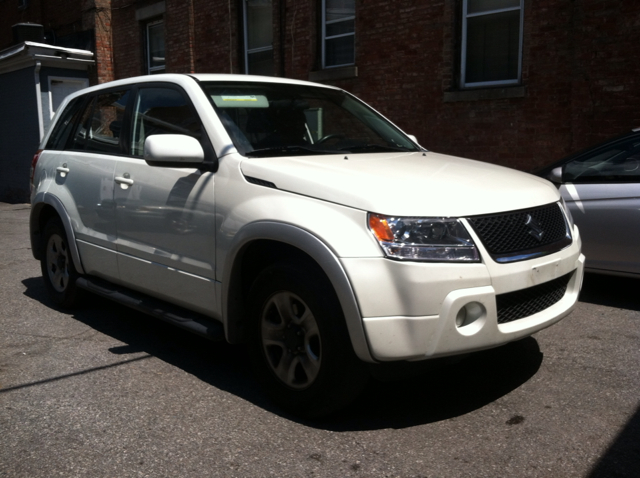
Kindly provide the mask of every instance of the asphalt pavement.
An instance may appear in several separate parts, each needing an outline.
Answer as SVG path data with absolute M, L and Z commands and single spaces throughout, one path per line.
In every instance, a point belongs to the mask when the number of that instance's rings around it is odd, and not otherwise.
M 244 347 L 211 342 L 94 296 L 82 308 L 71 311 L 57 309 L 47 298 L 38 263 L 32 257 L 28 235 L 29 205 L 0 204 L 0 477 L 527 477 L 640 477 L 640 280 L 587 275 L 578 308 L 565 320 L 525 340 L 469 356 L 464 361 L 419 375 L 390 382 L 372 381 L 361 398 L 343 412 L 322 421 L 299 420 L 274 407 L 260 392 L 250 371 Z

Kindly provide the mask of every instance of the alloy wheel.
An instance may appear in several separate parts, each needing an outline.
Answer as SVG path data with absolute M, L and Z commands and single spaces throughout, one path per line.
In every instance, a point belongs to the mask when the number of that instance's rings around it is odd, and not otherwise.
M 264 352 L 269 366 L 278 379 L 288 387 L 298 390 L 307 388 L 313 384 L 319 373 L 322 361 L 322 344 L 317 322 L 312 311 L 301 298 L 289 291 L 280 291 L 273 294 L 267 301 L 262 310 L 261 321 L 261 338 Z
M 52 286 L 58 292 L 63 292 L 67 289 L 69 282 L 69 252 L 65 240 L 57 234 L 52 234 L 48 240 L 46 252 L 46 261 L 48 276 Z

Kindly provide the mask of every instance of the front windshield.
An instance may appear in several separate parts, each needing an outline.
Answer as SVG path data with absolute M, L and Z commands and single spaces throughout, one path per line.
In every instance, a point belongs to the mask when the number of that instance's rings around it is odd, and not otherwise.
M 307 155 L 349 153 L 363 153 L 393 151 L 420 151 L 418 147 L 399 130 L 364 104 L 341 90 L 301 85 L 270 83 L 244 82 L 202 82 L 203 88 L 238 151 L 245 156 L 258 157 L 272 157 L 286 155 Z

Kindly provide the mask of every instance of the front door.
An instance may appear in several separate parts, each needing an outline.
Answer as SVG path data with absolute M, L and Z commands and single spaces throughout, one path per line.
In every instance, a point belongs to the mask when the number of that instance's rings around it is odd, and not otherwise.
M 148 136 L 156 134 L 187 134 L 201 139 L 204 132 L 195 110 L 184 92 L 175 87 L 140 87 L 133 104 L 130 136 L 131 156 L 119 159 L 115 171 L 115 190 L 118 262 L 121 282 L 130 287 L 208 315 L 212 314 L 215 302 L 214 273 L 215 242 L 214 181 L 213 173 L 192 168 L 151 167 L 143 159 L 144 141 Z

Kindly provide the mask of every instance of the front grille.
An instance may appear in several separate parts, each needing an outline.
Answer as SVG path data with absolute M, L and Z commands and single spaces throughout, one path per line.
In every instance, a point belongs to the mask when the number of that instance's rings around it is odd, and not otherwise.
M 547 253 L 554 252 L 563 248 L 570 242 L 570 237 L 567 232 L 567 226 L 559 204 L 554 203 L 545 206 L 506 213 L 478 216 L 467 218 L 470 224 L 490 254 L 495 258 L 513 257 L 525 254 L 529 251 L 543 250 Z M 503 260 L 498 262 L 507 262 Z
M 513 321 L 533 315 L 548 308 L 562 299 L 566 292 L 567 286 L 572 276 L 573 272 L 566 275 L 548 282 L 524 289 L 499 295 L 496 296 L 498 323 L 502 324 Z

